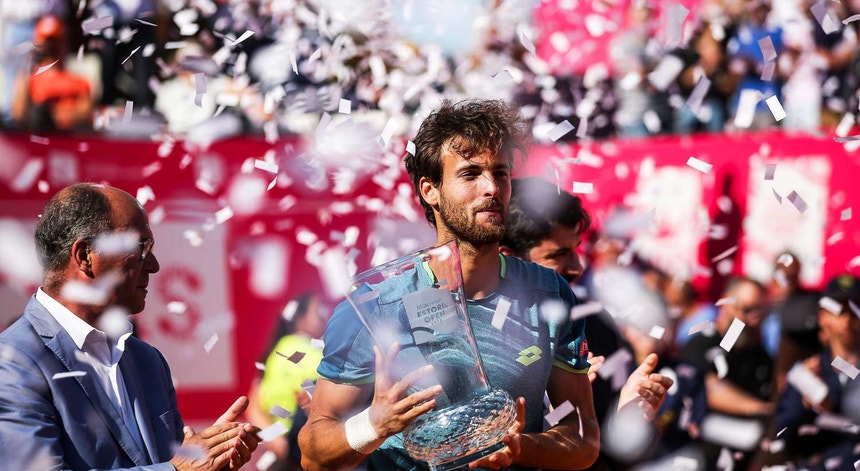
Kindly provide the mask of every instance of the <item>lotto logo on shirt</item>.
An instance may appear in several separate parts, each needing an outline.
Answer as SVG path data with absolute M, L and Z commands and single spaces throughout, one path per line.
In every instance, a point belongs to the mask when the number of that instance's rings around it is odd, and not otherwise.
M 582 358 L 587 358 L 589 352 L 587 339 L 583 339 L 579 347 L 579 356 Z

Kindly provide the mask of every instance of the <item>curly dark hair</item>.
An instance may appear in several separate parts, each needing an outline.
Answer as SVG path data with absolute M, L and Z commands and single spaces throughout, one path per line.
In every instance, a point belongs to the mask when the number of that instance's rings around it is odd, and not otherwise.
M 60 271 L 68 262 L 72 245 L 78 239 L 95 236 L 110 231 L 112 227 L 111 217 L 112 213 L 111 206 L 107 196 L 89 183 L 78 183 L 65 188 L 52 197 L 45 207 L 35 230 L 35 239 L 40 262 L 48 279 L 52 273 Z
M 578 229 L 582 234 L 589 229 L 591 222 L 590 216 L 582 206 L 580 198 L 557 188 L 557 186 L 539 177 L 525 177 L 511 180 L 512 189 L 508 219 L 505 232 L 500 244 L 509 248 L 517 257 L 526 258 L 528 251 L 550 235 L 552 228 L 558 226 Z
M 422 123 L 413 141 L 415 145 L 415 155 L 406 155 L 405 165 L 428 222 L 435 227 L 436 223 L 432 208 L 421 198 L 419 182 L 424 177 L 428 178 L 437 187 L 442 181 L 442 148 L 450 144 L 452 150 L 464 158 L 469 159 L 485 151 L 506 156 L 512 168 L 517 153 L 525 155 L 526 151 L 525 136 L 525 123 L 517 108 L 500 100 L 485 100 L 471 99 L 454 103 L 446 99 L 442 103 L 439 109 L 431 113 Z

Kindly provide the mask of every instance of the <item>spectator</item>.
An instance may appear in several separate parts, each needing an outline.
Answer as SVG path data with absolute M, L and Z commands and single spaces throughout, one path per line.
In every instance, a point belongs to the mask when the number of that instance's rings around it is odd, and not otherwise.
M 283 422 L 289 433 L 266 442 L 266 448 L 274 452 L 278 459 L 267 471 L 297 471 L 301 469 L 301 455 L 297 442 L 298 433 L 307 418 L 304 408 L 308 406 L 311 399 L 304 387 L 306 381 L 316 381 L 318 375 L 316 371 L 322 358 L 322 349 L 313 346 L 311 341 L 322 337 L 325 329 L 326 317 L 319 295 L 315 293 L 305 293 L 286 305 L 275 329 L 272 343 L 267 350 L 264 375 L 252 384 L 248 414 L 253 422 L 263 427 L 271 425 L 277 421 Z M 289 413 L 285 418 L 270 412 L 278 408 Z
M 43 284 L 25 307 L 23 316 L 0 335 L 0 445 L 6 470 L 51 469 L 89 470 L 135 467 L 142 470 L 209 470 L 236 469 L 248 461 L 257 444 L 256 427 L 234 423 L 247 406 L 247 398 L 241 397 L 215 424 L 197 433 L 182 423 L 168 366 L 160 351 L 131 335 L 131 326 L 126 317 L 144 310 L 149 277 L 160 270 L 153 251 L 154 240 L 145 211 L 133 196 L 117 188 L 81 183 L 60 190 L 47 204 L 36 228 L 36 241 L 44 274 Z M 179 442 L 186 449 L 177 451 Z
M 4 67 L 3 82 L 4 93 L 0 100 L 2 125 L 15 126 L 11 112 L 14 100 L 15 83 L 22 73 L 26 73 L 29 65 L 27 51 L 23 49 L 34 36 L 35 26 L 39 19 L 47 15 L 54 15 L 62 19 L 68 12 L 68 2 L 64 0 L 35 0 L 31 1 L 3 0 L 0 3 L 0 24 L 2 24 L 2 51 L 0 57 L 0 63 Z
M 822 470 L 827 469 L 852 469 L 858 457 L 856 428 L 860 422 L 860 384 L 848 375 L 860 365 L 860 303 L 860 279 L 851 275 L 844 274 L 832 278 L 825 288 L 818 313 L 819 323 L 826 339 L 824 348 L 818 353 L 796 364 L 793 368 L 802 368 L 820 380 L 826 393 L 817 398 L 812 379 L 788 383 L 779 399 L 776 417 L 776 430 L 785 432 L 779 437 L 784 440 L 786 457 L 798 469 Z M 840 426 L 826 426 L 827 422 L 844 424 Z M 812 431 L 804 433 L 804 428 Z
M 760 283 L 748 278 L 734 278 L 728 284 L 724 294 L 725 304 L 720 304 L 715 329 L 693 337 L 680 352 L 679 358 L 694 365 L 705 373 L 705 378 L 708 404 L 711 413 L 704 421 L 702 433 L 708 462 L 711 466 L 715 466 L 720 455 L 728 455 L 735 469 L 746 469 L 752 461 L 764 428 L 764 421 L 775 409 L 770 401 L 772 392 L 773 366 L 772 360 L 762 345 L 761 325 L 766 307 L 764 287 Z M 736 320 L 743 323 L 743 329 L 733 344 L 720 347 L 722 340 Z M 720 425 L 709 428 L 708 422 Z M 725 447 L 729 452 L 721 452 L 721 447 Z
M 554 185 L 539 177 L 513 179 L 509 218 L 500 248 L 501 253 L 514 256 L 552 269 L 572 284 L 579 278 L 583 271 L 578 252 L 582 239 L 582 233 L 588 230 L 591 216 L 583 209 L 579 197 L 560 190 Z M 657 358 L 647 358 L 647 353 L 636 361 L 640 368 L 633 372 L 633 363 L 616 364 L 628 381 L 615 385 L 614 374 L 604 375 L 590 374 L 596 415 L 600 424 L 605 424 L 613 413 L 641 397 L 646 401 L 646 416 L 652 417 L 665 399 L 665 390 L 672 385 L 666 376 L 651 373 L 657 362 Z M 589 348 L 599 356 L 610 356 L 625 348 L 629 349 L 617 328 L 613 319 L 604 309 L 586 318 L 586 337 L 589 341 Z M 612 458 L 602 454 L 590 469 L 603 469 L 617 466 Z M 654 396 L 650 392 L 652 387 L 660 394 Z M 642 386 L 645 381 L 651 382 L 650 387 Z M 596 372 L 597 368 L 592 362 L 592 370 Z
M 32 131 L 68 130 L 83 130 L 92 128 L 93 120 L 93 104 L 89 82 L 84 78 L 67 71 L 64 66 L 68 38 L 60 17 L 49 15 L 40 19 L 34 31 L 33 42 L 35 47 L 33 55 L 33 68 L 31 74 L 19 77 L 15 89 L 15 99 L 12 109 L 13 118 L 19 125 Z
M 690 329 L 701 326 L 706 322 L 712 322 L 716 320 L 717 310 L 713 304 L 702 300 L 692 281 L 675 279 L 669 282 L 666 286 L 664 294 L 672 316 L 675 320 L 674 339 L 674 350 L 680 350 L 691 338 Z

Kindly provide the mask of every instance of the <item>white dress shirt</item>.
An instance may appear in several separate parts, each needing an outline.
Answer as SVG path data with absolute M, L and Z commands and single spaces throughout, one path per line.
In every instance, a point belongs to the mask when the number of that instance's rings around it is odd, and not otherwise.
M 80 351 L 73 352 L 77 358 L 93 366 L 99 381 L 114 404 L 132 435 L 142 449 L 146 451 L 125 386 L 120 368 L 118 364 L 124 351 L 126 339 L 131 335 L 133 327 L 129 321 L 115 332 L 106 333 L 90 325 L 46 293 L 40 287 L 35 295 L 37 300 L 56 320 L 70 336 Z

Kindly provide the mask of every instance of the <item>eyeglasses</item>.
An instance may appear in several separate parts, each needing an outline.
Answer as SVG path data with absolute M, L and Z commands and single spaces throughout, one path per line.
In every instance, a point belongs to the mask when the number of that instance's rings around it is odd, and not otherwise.
M 152 253 L 153 247 L 155 242 L 153 238 L 148 238 L 138 242 L 138 246 L 140 247 L 141 251 L 141 260 L 145 260 L 148 254 Z
M 155 242 L 153 238 L 147 238 L 137 242 L 137 246 L 141 249 L 140 259 L 141 261 L 145 260 L 147 256 L 152 252 Z M 91 243 L 99 236 L 89 236 L 84 238 L 87 242 Z

